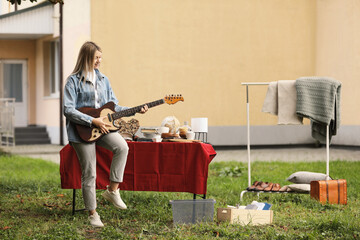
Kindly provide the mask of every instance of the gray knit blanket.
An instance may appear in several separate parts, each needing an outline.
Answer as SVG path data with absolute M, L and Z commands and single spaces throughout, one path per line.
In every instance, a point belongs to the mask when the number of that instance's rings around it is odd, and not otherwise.
M 331 137 L 336 134 L 340 124 L 340 102 L 341 82 L 331 78 L 325 77 L 302 77 L 297 79 L 295 84 L 297 95 L 296 112 L 298 116 L 309 118 L 311 122 L 312 137 L 316 139 L 322 143 L 326 143 L 326 128 L 329 124 L 329 141 Z

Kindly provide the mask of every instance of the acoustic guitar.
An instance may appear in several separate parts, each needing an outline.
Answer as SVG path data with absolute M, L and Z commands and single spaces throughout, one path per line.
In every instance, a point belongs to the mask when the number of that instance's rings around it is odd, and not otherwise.
M 95 118 L 102 117 L 106 117 L 105 122 L 112 126 L 107 128 L 110 131 L 118 131 L 120 126 L 118 125 L 116 120 L 124 117 L 131 116 L 141 111 L 142 107 L 146 105 L 150 108 L 166 103 L 169 104 L 174 104 L 180 101 L 184 101 L 183 95 L 169 95 L 161 99 L 148 103 L 131 108 L 117 112 L 115 112 L 115 102 L 109 102 L 104 105 L 100 108 L 83 107 L 78 109 L 81 112 L 91 116 Z M 95 127 L 90 127 L 83 125 L 77 124 L 76 128 L 79 135 L 84 141 L 90 143 L 95 141 L 104 135 L 99 129 Z

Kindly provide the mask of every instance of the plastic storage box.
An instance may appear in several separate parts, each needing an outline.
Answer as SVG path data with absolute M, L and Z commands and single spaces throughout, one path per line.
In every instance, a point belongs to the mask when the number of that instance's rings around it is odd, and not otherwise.
M 201 222 L 208 221 L 213 221 L 214 211 L 214 205 L 216 201 L 213 199 L 201 199 L 197 200 L 171 200 L 170 203 L 172 205 L 173 219 L 174 224 L 185 224 Z

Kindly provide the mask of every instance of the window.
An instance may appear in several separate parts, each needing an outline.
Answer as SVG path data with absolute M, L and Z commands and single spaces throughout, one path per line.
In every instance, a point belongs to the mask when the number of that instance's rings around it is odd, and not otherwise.
M 3 80 L 3 84 L 2 88 L 4 89 L 3 92 L 3 96 L 0 96 L 0 97 L 9 98 L 15 98 L 16 102 L 22 102 L 23 100 L 23 94 L 22 96 L 23 88 L 23 82 L 22 84 L 23 78 L 23 64 L 19 63 L 20 64 L 14 63 L 4 63 L 3 66 Z
M 59 41 L 52 41 L 50 42 L 44 42 L 44 96 L 51 97 L 59 97 L 59 70 L 60 66 L 59 49 Z

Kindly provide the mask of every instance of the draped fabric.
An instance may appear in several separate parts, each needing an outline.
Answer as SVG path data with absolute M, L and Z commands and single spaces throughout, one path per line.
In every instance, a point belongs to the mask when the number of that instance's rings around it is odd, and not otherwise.
M 263 105 L 262 112 L 266 112 L 278 116 L 278 124 L 302 124 L 302 118 L 296 114 L 296 95 L 295 80 L 281 80 L 274 82 L 270 82 L 268 88 L 266 96 Z
M 207 188 L 208 166 L 216 154 L 211 144 L 201 143 L 178 143 L 164 142 L 160 143 L 146 142 L 128 142 L 129 148 L 129 152 L 124 176 L 124 180 L 120 185 L 120 190 L 145 191 L 176 192 L 187 192 L 197 194 L 206 194 Z M 61 187 L 64 189 L 81 189 L 81 173 L 80 166 L 75 151 L 70 145 L 66 145 L 60 152 L 60 165 Z M 96 189 L 105 189 L 109 182 L 109 173 L 112 156 L 112 152 L 104 148 L 97 146 L 97 172 Z
M 341 82 L 331 78 L 325 77 L 303 77 L 296 80 L 296 87 L 297 97 L 296 112 L 299 116 L 309 118 L 311 121 L 312 137 L 318 140 L 322 143 L 326 143 L 326 128 L 329 124 L 329 141 L 334 134 L 335 136 L 340 125 L 340 104 Z

